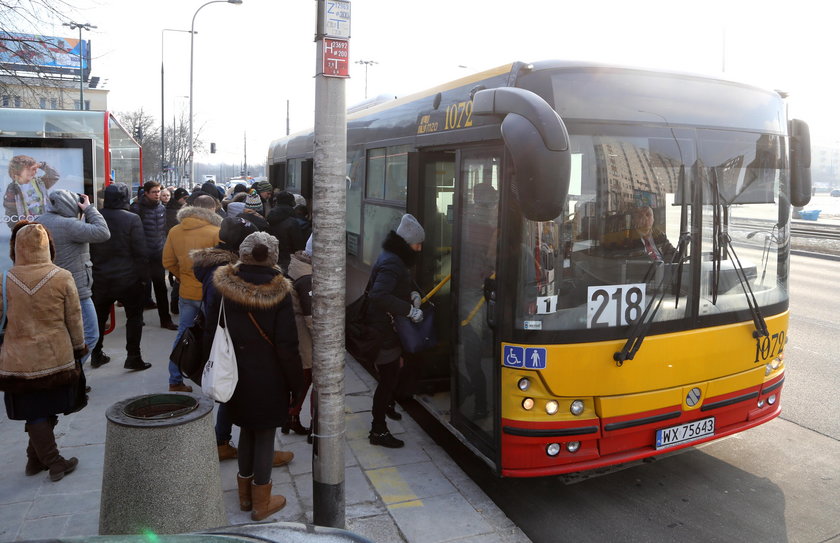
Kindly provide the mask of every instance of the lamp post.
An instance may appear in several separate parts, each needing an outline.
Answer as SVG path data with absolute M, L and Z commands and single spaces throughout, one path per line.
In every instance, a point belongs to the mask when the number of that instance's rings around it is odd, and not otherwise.
M 84 43 L 82 37 L 82 30 L 91 31 L 89 30 L 97 28 L 97 26 L 85 23 L 68 22 L 70 23 L 62 23 L 62 26 L 67 26 L 72 30 L 79 29 L 79 59 L 80 65 L 79 69 L 80 75 L 80 103 L 79 110 L 85 110 L 84 101 Z
M 208 5 L 215 3 L 229 3 L 238 5 L 243 3 L 243 0 L 212 0 L 200 6 L 195 12 L 193 16 L 190 31 L 191 35 L 190 54 L 190 78 L 189 101 L 189 139 L 190 183 L 194 185 L 195 181 L 194 154 L 193 129 L 193 76 L 194 54 L 194 29 L 195 19 L 201 9 Z
M 161 155 L 161 180 L 163 181 L 166 177 L 164 169 L 165 167 L 165 114 L 164 69 L 164 32 L 177 32 L 188 33 L 192 32 L 188 30 L 172 29 L 161 29 Z
M 371 60 L 359 60 L 354 63 L 359 64 L 363 64 L 365 67 L 365 89 L 364 98 L 367 99 L 368 95 L 368 67 L 371 65 L 378 64 L 378 62 Z

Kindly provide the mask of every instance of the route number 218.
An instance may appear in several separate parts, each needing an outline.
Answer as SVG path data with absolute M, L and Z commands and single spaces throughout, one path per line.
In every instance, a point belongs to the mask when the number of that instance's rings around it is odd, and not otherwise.
M 594 328 L 620 326 L 628 325 L 640 318 L 645 308 L 645 283 L 637 284 L 594 286 L 588 288 L 587 297 L 588 301 L 587 308 L 587 328 Z

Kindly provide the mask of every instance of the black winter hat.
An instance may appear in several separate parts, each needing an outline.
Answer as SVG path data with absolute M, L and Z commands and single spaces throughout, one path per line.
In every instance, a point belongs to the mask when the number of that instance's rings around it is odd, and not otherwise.
M 259 230 L 251 223 L 241 218 L 233 218 L 229 217 L 222 220 L 219 233 L 220 240 L 225 244 L 227 249 L 233 252 L 238 252 L 242 241 L 249 235 Z
M 185 197 L 189 196 L 189 192 L 185 189 L 181 187 L 180 187 L 175 190 L 173 195 L 172 196 L 172 200 L 176 201 L 184 197 Z

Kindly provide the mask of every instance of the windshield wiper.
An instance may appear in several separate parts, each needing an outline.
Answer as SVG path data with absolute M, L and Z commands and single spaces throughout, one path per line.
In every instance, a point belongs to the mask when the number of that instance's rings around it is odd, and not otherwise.
M 742 265 L 733 247 L 731 237 L 728 232 L 723 226 L 721 219 L 723 209 L 717 179 L 717 170 L 712 167 L 713 217 L 713 261 L 712 284 L 712 304 L 716 305 L 721 274 L 721 267 L 722 255 L 724 247 L 732 258 L 736 274 L 741 285 L 756 329 L 752 335 L 756 338 L 770 335 L 765 320 L 760 311 L 759 306 Z
M 641 346 L 649 331 L 651 325 L 664 299 L 666 292 L 662 285 L 673 285 L 673 264 L 679 262 L 678 270 L 681 275 L 684 247 L 688 245 L 691 235 L 687 232 L 683 232 L 680 236 L 678 247 L 671 259 L 670 265 L 665 267 L 665 272 L 656 287 L 658 295 L 653 303 L 647 305 L 641 315 L 631 326 L 626 343 L 620 351 L 614 353 L 613 357 L 617 366 L 621 367 L 626 360 L 632 360 Z M 663 266 L 663 261 L 652 262 L 652 268 Z

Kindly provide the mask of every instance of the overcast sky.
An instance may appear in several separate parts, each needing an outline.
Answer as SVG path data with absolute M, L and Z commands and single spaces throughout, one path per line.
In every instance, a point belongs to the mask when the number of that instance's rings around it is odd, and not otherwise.
M 759 0 L 705 0 L 701 2 L 603 0 L 596 2 L 556 0 L 425 0 L 418 2 L 391 0 L 353 0 L 350 61 L 376 60 L 368 71 L 368 95 L 412 93 L 452 79 L 517 60 L 528 61 L 555 59 L 585 60 L 719 75 L 724 67 L 729 77 L 791 92 L 791 113 L 810 122 L 814 143 L 840 146 L 840 107 L 836 105 L 838 35 L 832 2 Z M 248 164 L 263 163 L 270 141 L 285 134 L 287 99 L 291 103 L 291 132 L 311 127 L 314 119 L 315 27 L 315 0 L 243 0 L 242 6 L 216 2 L 201 9 L 195 20 L 194 110 L 203 141 L 216 141 L 220 154 L 198 160 L 242 162 L 246 132 Z M 159 119 L 161 58 L 165 66 L 167 125 L 178 110 L 188 111 L 190 34 L 165 31 L 162 58 L 161 37 L 163 28 L 187 30 L 202 0 L 68 0 L 84 8 L 67 18 L 99 26 L 84 37 L 92 40 L 92 68 L 110 90 L 109 107 L 114 111 L 143 109 Z M 365 67 L 354 63 L 346 87 L 348 107 L 364 99 Z M 76 33 L 60 26 L 40 29 L 40 33 L 78 38 Z

